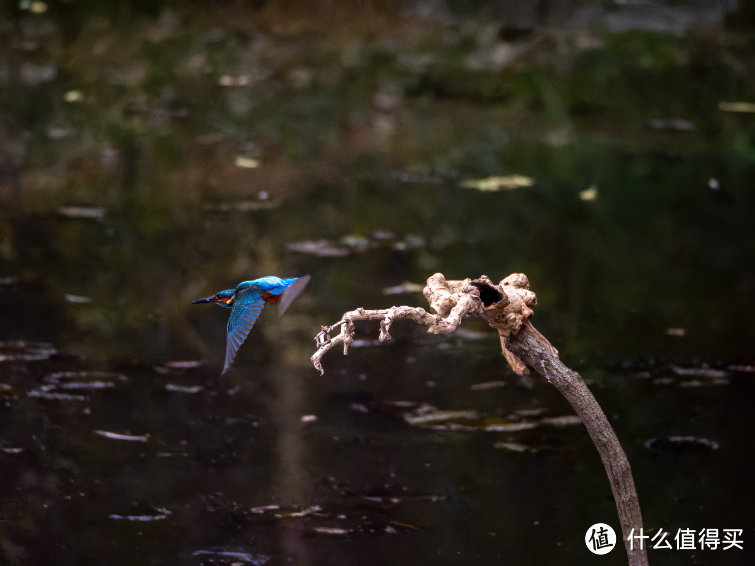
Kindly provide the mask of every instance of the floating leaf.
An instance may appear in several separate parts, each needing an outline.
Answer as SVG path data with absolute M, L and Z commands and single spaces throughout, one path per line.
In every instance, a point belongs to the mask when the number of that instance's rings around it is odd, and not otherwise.
M 420 284 L 408 282 L 401 283 L 403 284 L 390 287 L 383 288 L 382 293 L 386 295 L 415 293 L 422 292 L 425 287 L 425 284 Z
M 591 201 L 596 199 L 598 195 L 597 185 L 592 185 L 587 189 L 579 193 L 579 198 L 584 201 Z
M 507 176 L 493 176 L 480 179 L 472 179 L 463 181 L 459 184 L 463 188 L 476 189 L 481 191 L 488 192 L 503 190 L 511 190 L 519 188 L 532 186 L 535 182 L 532 178 L 521 175 L 509 175 Z
M 241 156 L 236 156 L 235 161 L 235 165 L 239 167 L 252 169 L 260 167 L 260 162 L 258 159 Z
M 188 394 L 195 394 L 200 392 L 204 390 L 204 387 L 200 385 L 192 386 L 183 386 L 169 383 L 165 385 L 165 390 L 172 392 L 176 392 Z
M 5 342 L 0 342 L 0 362 L 7 361 L 36 361 L 49 359 L 53 355 L 57 354 L 57 350 L 47 343 L 40 343 L 20 341 L 9 341 Z
M 718 104 L 718 108 L 723 111 L 729 112 L 740 113 L 755 113 L 755 103 L 749 102 L 738 101 L 736 102 L 721 102 Z
M 71 218 L 94 219 L 103 219 L 106 211 L 104 208 L 73 206 L 65 206 L 58 208 L 58 214 L 65 217 Z
M 99 430 L 94 430 L 93 432 L 98 435 L 102 436 L 109 439 L 128 441 L 139 442 L 148 442 L 151 435 L 147 433 L 147 434 L 135 436 L 136 435 L 130 435 L 115 433 L 107 431 Z

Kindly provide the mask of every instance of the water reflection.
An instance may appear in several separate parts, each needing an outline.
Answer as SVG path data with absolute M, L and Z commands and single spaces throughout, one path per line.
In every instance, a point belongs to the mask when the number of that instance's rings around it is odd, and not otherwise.
M 0 20 L 0 344 L 0 519 L 4 524 L 1 560 L 32 564 L 495 563 L 588 563 L 581 538 L 591 523 L 615 521 L 615 510 L 598 458 L 581 427 L 553 427 L 571 409 L 544 381 L 518 378 L 504 370 L 496 339 L 472 320 L 452 337 L 427 336 L 410 325 L 395 325 L 392 345 L 375 345 L 377 330 L 366 323 L 347 359 L 331 352 L 321 379 L 308 363 L 315 333 L 351 308 L 425 303 L 416 287 L 436 270 L 454 278 L 526 272 L 539 298 L 535 324 L 590 383 L 630 456 L 648 528 L 750 527 L 741 492 L 753 471 L 749 463 L 752 383 L 753 183 L 755 136 L 752 114 L 753 46 L 744 9 L 729 16 L 728 26 L 696 32 L 688 22 L 721 23 L 728 8 L 595 6 L 590 19 L 626 33 L 595 32 L 581 13 L 548 3 L 541 14 L 501 5 L 484 17 L 451 1 L 408 3 L 404 11 L 377 2 L 359 12 L 312 13 L 262 4 L 216 11 L 187 3 L 180 12 L 144 13 L 138 1 L 115 8 L 31 2 Z M 218 379 L 226 326 L 214 313 L 189 309 L 190 300 L 262 275 L 292 276 L 310 272 L 312 284 L 281 320 L 266 312 L 230 374 Z M 698 554 L 699 563 L 738 564 L 744 554 Z M 679 552 L 654 558 L 674 564 L 690 557 Z

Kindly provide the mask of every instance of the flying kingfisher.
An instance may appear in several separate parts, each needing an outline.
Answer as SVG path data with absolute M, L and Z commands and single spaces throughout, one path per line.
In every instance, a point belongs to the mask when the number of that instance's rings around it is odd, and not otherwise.
M 306 275 L 298 278 L 289 278 L 283 279 L 276 276 L 268 276 L 253 280 L 240 283 L 235 289 L 224 290 L 210 297 L 195 300 L 190 304 L 207 303 L 215 303 L 225 308 L 232 308 L 227 327 L 227 340 L 225 362 L 221 375 L 225 374 L 231 366 L 239 348 L 248 335 L 252 327 L 258 318 L 266 302 L 278 302 L 278 316 L 282 315 L 294 299 L 299 295 L 310 280 L 310 276 Z

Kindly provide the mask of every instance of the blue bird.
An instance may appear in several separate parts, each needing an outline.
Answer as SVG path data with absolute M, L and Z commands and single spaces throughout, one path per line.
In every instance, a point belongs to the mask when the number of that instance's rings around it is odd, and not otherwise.
M 299 295 L 310 280 L 310 276 L 306 275 L 298 278 L 289 278 L 283 279 L 276 276 L 269 276 L 241 283 L 234 289 L 224 290 L 210 297 L 195 300 L 190 304 L 209 303 L 215 303 L 222 307 L 232 308 L 227 327 L 227 340 L 225 362 L 221 375 L 225 374 L 231 366 L 238 350 L 247 337 L 252 327 L 258 318 L 266 302 L 278 303 L 278 316 L 282 315 L 294 299 Z

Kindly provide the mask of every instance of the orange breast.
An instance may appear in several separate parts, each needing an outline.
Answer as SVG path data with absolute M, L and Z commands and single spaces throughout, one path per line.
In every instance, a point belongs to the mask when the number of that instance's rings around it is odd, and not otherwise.
M 270 302 L 271 303 L 275 302 L 282 296 L 281 294 L 277 295 L 267 292 L 263 293 L 262 292 L 262 297 L 266 302 Z

